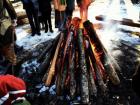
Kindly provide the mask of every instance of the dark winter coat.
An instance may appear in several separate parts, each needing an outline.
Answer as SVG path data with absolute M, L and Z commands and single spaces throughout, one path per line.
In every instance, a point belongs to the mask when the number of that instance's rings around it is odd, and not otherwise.
M 21 0 L 23 4 L 23 8 L 26 9 L 28 8 L 37 9 L 39 8 L 38 0 Z
M 75 0 L 66 0 L 67 7 L 65 7 L 69 10 L 74 10 L 75 8 Z
M 50 13 L 52 9 L 51 6 L 51 0 L 38 0 L 39 4 L 39 8 L 40 12 L 46 13 Z

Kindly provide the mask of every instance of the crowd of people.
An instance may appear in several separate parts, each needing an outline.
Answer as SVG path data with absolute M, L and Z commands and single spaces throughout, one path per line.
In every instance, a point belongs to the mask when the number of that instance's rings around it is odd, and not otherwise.
M 54 4 L 55 16 L 55 28 L 58 28 L 61 32 L 65 26 L 66 20 L 69 16 L 71 19 L 74 10 L 75 8 L 75 0 L 21 0 L 23 4 L 23 7 L 26 11 L 27 16 L 31 27 L 32 33 L 31 35 L 34 36 L 35 34 L 40 35 L 41 35 L 40 30 L 40 22 L 44 24 L 45 26 L 45 33 L 49 31 L 48 30 L 52 33 L 53 32 L 51 18 L 51 14 L 52 8 L 51 4 Z M 77 0 L 77 3 L 80 8 L 80 15 L 83 22 L 87 20 L 88 11 L 88 7 L 93 0 Z

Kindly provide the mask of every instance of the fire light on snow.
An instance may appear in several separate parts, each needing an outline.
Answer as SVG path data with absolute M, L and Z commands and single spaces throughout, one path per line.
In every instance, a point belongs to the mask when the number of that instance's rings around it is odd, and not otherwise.
M 98 33 L 99 38 L 106 49 L 109 55 L 109 58 L 107 59 L 111 60 L 112 63 L 114 67 L 119 69 L 119 67 L 112 53 L 113 48 L 117 47 L 116 46 L 116 45 L 112 43 L 112 41 L 116 41 L 118 43 L 123 40 L 130 43 L 131 44 L 140 44 L 140 39 L 137 37 L 132 37 L 131 33 L 125 33 L 120 30 L 121 29 L 130 30 L 138 32 L 140 32 L 140 28 L 133 27 L 121 25 L 119 22 L 117 23 L 110 21 L 112 19 L 122 21 L 123 18 L 130 19 L 134 20 L 132 21 L 134 22 L 138 22 L 139 18 L 139 14 L 138 16 L 140 10 L 130 2 L 132 0 L 108 0 L 106 1 L 107 0 L 101 2 L 97 1 L 93 2 L 93 5 L 89 7 L 89 15 L 88 19 L 92 21 L 93 23 L 97 23 L 99 21 L 96 21 L 93 17 L 100 15 L 104 15 L 105 21 L 100 23 L 104 25 L 102 29 L 96 29 L 97 35 Z M 118 51 L 114 53 L 118 53 L 115 55 L 123 54 L 119 51 Z

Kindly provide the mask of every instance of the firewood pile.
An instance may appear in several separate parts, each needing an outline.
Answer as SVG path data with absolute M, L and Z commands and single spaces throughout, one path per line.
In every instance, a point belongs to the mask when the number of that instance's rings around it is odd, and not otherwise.
M 50 87 L 54 84 L 55 84 L 56 88 L 56 93 L 57 97 L 62 97 L 66 95 L 66 93 L 69 97 L 71 101 L 73 101 L 79 96 L 80 98 L 78 103 L 81 104 L 88 104 L 92 102 L 93 101 L 94 103 L 94 98 L 100 97 L 101 96 L 105 97 L 107 93 L 108 89 L 107 88 L 108 82 L 110 81 L 115 85 L 119 85 L 120 81 L 115 69 L 114 68 L 110 60 L 108 57 L 107 53 L 97 35 L 95 31 L 92 23 L 88 21 L 84 23 L 85 30 L 81 29 L 79 26 L 81 20 L 79 18 L 75 18 L 72 20 L 68 19 L 66 26 L 66 30 L 60 33 L 54 42 L 48 45 L 40 55 L 36 61 L 40 64 L 35 64 L 31 65 L 31 68 L 30 67 L 26 67 L 24 71 L 28 70 L 25 74 L 28 74 L 29 70 L 33 68 L 33 72 L 35 72 L 35 68 L 38 68 L 37 74 L 38 74 L 39 81 L 36 82 L 41 82 L 42 76 L 43 75 L 43 79 L 45 86 Z M 84 35 L 84 31 L 86 32 L 86 35 Z M 30 81 L 31 78 L 27 80 Z
M 95 105 L 120 105 L 118 104 L 129 105 L 126 103 L 130 103 L 132 105 L 135 103 L 133 102 L 138 103 L 138 99 L 135 94 L 130 88 L 131 80 L 125 79 L 121 71 L 115 65 L 99 38 L 91 22 L 87 21 L 83 24 L 85 28 L 79 28 L 81 20 L 78 18 L 73 18 L 72 20 L 68 19 L 65 26 L 65 30 L 64 30 L 57 36 L 55 40 L 48 44 L 46 46 L 42 51 L 38 54 L 37 59 L 33 59 L 27 62 L 22 65 L 22 70 L 20 76 L 22 78 L 27 82 L 27 99 L 34 105 L 78 105 L 90 105 L 88 104 Z M 121 67 L 125 67 L 123 61 Z M 124 68 L 123 72 L 126 72 Z M 129 98 L 133 96 L 133 99 Z M 123 96 L 122 91 L 124 94 Z
M 80 21 L 80 19 L 76 18 L 74 18 L 71 23 L 67 27 L 66 32 L 62 33 L 61 33 L 60 37 L 53 59 L 51 60 L 51 64 L 43 80 L 44 80 L 46 86 L 50 86 L 50 85 L 53 81 L 56 85 L 56 89 L 57 95 L 62 96 L 63 96 L 65 92 L 69 92 L 69 94 L 72 100 L 78 93 L 81 97 L 81 103 L 86 104 L 88 104 L 93 97 L 98 95 L 98 89 L 100 90 L 101 94 L 105 95 L 107 90 L 106 84 L 107 86 L 108 78 L 114 85 L 118 85 L 120 82 L 119 78 L 116 72 L 111 63 L 110 59 L 108 59 L 108 56 L 95 31 L 94 30 L 92 23 L 91 24 L 88 20 L 84 25 L 88 35 L 84 36 L 83 33 L 82 29 L 78 28 Z

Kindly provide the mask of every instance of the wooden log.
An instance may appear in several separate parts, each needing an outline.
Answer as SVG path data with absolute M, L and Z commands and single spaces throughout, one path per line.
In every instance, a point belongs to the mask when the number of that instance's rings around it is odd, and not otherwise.
M 52 47 L 56 46 L 57 43 L 60 36 L 59 34 L 54 40 L 50 40 L 47 45 L 43 51 L 39 56 L 37 59 L 38 62 L 42 62 L 43 59 L 45 55 Z
M 45 49 L 39 56 L 37 59 L 37 62 L 42 62 L 44 58 L 44 57 L 46 54 L 51 48 L 53 44 L 53 42 L 49 42 Z
M 75 73 L 75 55 L 76 49 L 75 40 L 72 40 L 72 42 L 70 46 L 69 57 L 69 65 L 70 79 L 70 93 L 71 99 L 73 99 L 75 95 L 76 91 L 76 86 Z
M 136 36 L 140 37 L 140 32 L 136 32 L 129 30 L 120 28 L 119 30 L 125 33 L 129 33 L 133 35 L 137 35 Z
M 40 75 L 44 75 L 43 79 L 42 79 L 45 83 L 46 77 L 47 79 L 48 69 L 49 67 L 55 52 L 56 47 L 60 36 L 60 34 L 56 37 L 57 38 L 52 41 L 51 42 L 50 40 L 48 45 L 47 43 L 48 47 L 47 47 L 46 48 L 41 54 L 40 56 L 39 54 L 37 61 L 39 62 L 43 62 L 39 65 L 38 69 L 39 67 L 39 71 Z M 51 46 L 51 48 L 49 50 L 50 51 L 47 51 L 48 49 L 49 46 L 50 47 L 50 44 Z M 44 55 L 45 53 L 46 52 L 46 55 Z
M 91 67 L 91 70 L 94 70 L 92 72 L 96 71 L 95 72 L 96 78 L 99 88 L 101 94 L 102 92 L 102 95 L 105 95 L 107 88 L 107 87 L 104 82 L 102 76 L 102 74 L 98 65 L 98 62 L 97 62 L 92 50 L 91 46 L 89 46 L 89 55 L 90 55 L 89 59 Z
M 81 82 L 80 80 L 81 84 L 80 82 L 81 87 L 80 85 L 81 91 L 81 102 L 84 104 L 88 104 L 89 102 L 89 92 L 88 85 L 87 70 L 85 58 L 85 52 L 83 44 L 83 38 L 82 29 L 79 29 L 78 32 L 78 43 L 79 57 L 79 65 L 81 73 L 80 74 Z
M 90 66 L 89 73 L 90 87 L 91 88 L 90 93 L 91 96 L 97 96 L 97 90 L 94 78 L 94 73 L 95 73 L 94 69 L 92 65 L 91 58 L 89 56 L 89 64 Z M 105 85 L 104 84 L 104 86 L 105 86 Z
M 55 73 L 56 60 L 57 60 L 58 55 L 61 43 L 63 39 L 64 35 L 65 34 L 61 33 L 59 41 L 57 47 L 55 51 L 55 54 L 52 61 L 49 71 L 47 79 L 45 83 L 46 86 L 50 86 L 52 79 Z
M 52 48 L 50 50 L 46 55 L 44 61 L 40 64 L 39 69 L 39 73 L 40 75 L 44 75 L 42 79 L 43 82 L 45 82 L 47 78 L 48 74 L 48 69 L 49 67 L 55 52 L 54 52 L 56 47 Z
M 107 73 L 108 74 L 110 79 L 114 85 L 118 85 L 120 82 L 119 78 L 115 70 L 112 65 L 106 50 L 105 49 L 97 35 L 92 23 L 88 21 L 87 20 L 84 24 L 84 26 L 89 36 L 89 40 L 91 47 L 96 59 L 101 66 L 102 67 L 104 67 L 104 69 Z
M 125 18 L 122 20 L 118 20 L 110 19 L 109 21 L 113 23 L 120 23 L 120 24 L 134 27 L 140 27 L 140 23 L 135 23 L 131 20 L 129 19 L 125 19 Z M 94 17 L 97 19 L 95 20 L 104 21 L 105 21 L 105 16 L 101 15 L 99 16 Z
M 57 93 L 59 95 L 63 94 L 62 93 L 61 91 L 62 91 L 61 87 L 63 87 L 61 85 L 62 81 L 61 83 L 63 74 L 64 66 L 64 65 L 67 60 L 66 60 L 68 49 L 70 45 L 73 34 L 73 32 L 71 31 L 68 32 L 66 32 L 65 35 L 65 41 L 63 43 L 63 50 L 62 48 L 63 52 L 63 56 L 62 54 L 61 58 L 62 56 L 61 63 L 62 64 L 60 68 L 60 73 L 58 74 L 57 87 L 58 87 L 57 90 L 58 88 Z

